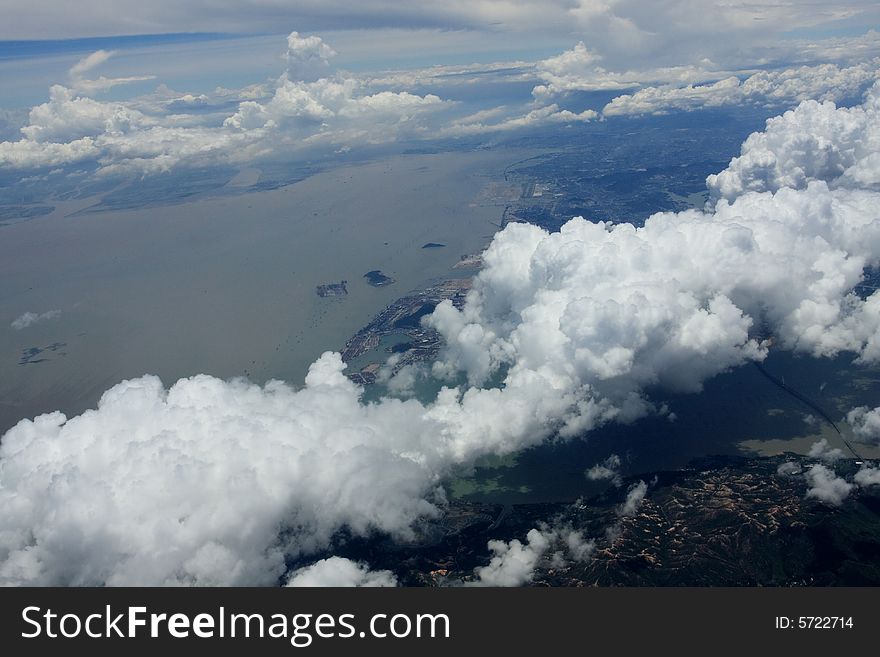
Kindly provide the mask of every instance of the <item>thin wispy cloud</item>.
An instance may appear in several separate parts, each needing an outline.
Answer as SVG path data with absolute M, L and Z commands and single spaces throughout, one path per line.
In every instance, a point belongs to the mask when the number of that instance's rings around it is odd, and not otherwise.
M 22 330 L 39 323 L 59 318 L 61 314 L 61 309 L 54 309 L 42 313 L 38 313 L 29 311 L 25 312 L 13 320 L 10 326 L 15 330 Z

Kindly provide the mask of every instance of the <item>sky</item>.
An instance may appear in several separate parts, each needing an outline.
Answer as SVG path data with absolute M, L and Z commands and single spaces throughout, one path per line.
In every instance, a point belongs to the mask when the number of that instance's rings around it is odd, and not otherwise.
M 705 381 L 727 370 L 766 358 L 771 345 L 755 327 L 766 327 L 776 338 L 772 347 L 819 359 L 848 354 L 855 365 L 880 363 L 880 291 L 864 297 L 852 293 L 867 268 L 880 266 L 880 93 L 876 2 L 792 3 L 600 0 L 428 2 L 328 2 L 117 2 L 2 2 L 4 39 L 111 39 L 106 41 L 1 45 L 5 111 L 0 116 L 0 169 L 12 189 L 51 189 L 53 181 L 71 177 L 135 180 L 194 167 L 229 166 L 416 141 L 493 140 L 502 135 L 602 121 L 625 130 L 634 116 L 758 107 L 771 119 L 743 143 L 739 154 L 706 181 L 706 208 L 653 214 L 642 227 L 572 219 L 556 233 L 514 222 L 493 237 L 463 308 L 444 302 L 426 319 L 446 344 L 434 362 L 397 376 L 445 383 L 435 400 L 417 400 L 400 384 L 397 395 L 366 404 L 362 389 L 345 377 L 341 355 L 328 351 L 313 363 L 304 382 L 225 380 L 198 373 L 171 383 L 146 374 L 107 389 L 96 407 L 70 419 L 59 411 L 20 421 L 0 442 L 0 584 L 160 584 L 395 584 L 395 575 L 332 555 L 339 531 L 409 540 L 416 522 L 443 513 L 445 476 L 488 455 L 506 456 L 551 438 L 575 439 L 609 422 L 631 423 L 650 414 L 675 419 L 656 392 L 700 392 Z M 592 541 L 566 527 L 537 527 L 520 540 L 487 543 L 487 565 L 473 574 L 474 583 L 522 585 L 548 553 L 575 560 L 589 558 Z M 880 484 L 877 470 L 866 466 L 850 481 L 835 474 L 832 454 L 820 447 L 810 468 L 794 473 L 823 504 L 841 504 L 860 487 Z M 848 418 L 860 440 L 877 442 L 879 409 L 853 408 Z M 631 515 L 651 492 L 643 481 L 629 489 L 619 516 Z M 31 309 L 6 330 L 53 321 L 53 309 Z M 606 91 L 613 99 L 590 107 L 578 98 L 583 91 Z M 120 38 L 121 36 L 210 32 L 210 37 Z
M 233 166 L 279 157 L 305 159 L 314 154 L 403 142 L 496 137 L 539 127 L 720 107 L 785 108 L 807 98 L 839 102 L 856 100 L 876 77 L 880 40 L 874 28 L 878 10 L 873 3 L 810 4 L 698 3 L 675 0 L 648 4 L 619 2 L 554 2 L 545 7 L 533 2 L 421 3 L 363 3 L 354 15 L 331 3 L 297 3 L 295 12 L 280 2 L 132 5 L 131 13 L 98 11 L 102 3 L 85 3 L 69 18 L 63 3 L 47 13 L 44 23 L 30 21 L 31 9 L 17 3 L 10 8 L 20 26 L 17 37 L 73 39 L 1 43 L 0 168 L 48 172 L 79 165 L 102 177 L 162 174 L 176 167 Z M 577 98 L 578 91 L 612 93 L 612 102 L 593 106 Z M 286 23 L 321 30 L 259 33 Z
M 355 4 L 313 0 L 292 3 L 279 0 L 208 0 L 140 2 L 128 0 L 113 3 L 111 11 L 103 0 L 86 0 L 73 4 L 59 0 L 37 0 L 27 3 L 3 0 L 0 6 L 4 20 L 0 30 L 0 40 L 79 40 L 106 36 L 110 41 L 18 46 L 0 44 L 0 59 L 40 53 L 69 62 L 62 54 L 101 49 L 132 49 L 159 74 L 195 84 L 221 70 L 227 73 L 226 87 L 245 69 L 268 76 L 278 51 L 265 36 L 285 35 L 292 31 L 323 36 L 339 52 L 338 66 L 354 70 L 526 59 L 532 61 L 558 54 L 582 40 L 609 70 L 644 69 L 659 66 L 700 65 L 721 69 L 797 60 L 805 55 L 801 43 L 855 37 L 880 24 L 880 10 L 874 2 L 710 2 L 695 0 L 661 0 L 649 3 L 626 0 L 503 0 L 406 2 L 386 0 L 367 0 Z M 253 38 L 213 48 L 203 41 L 205 35 L 249 36 Z M 200 34 L 201 47 L 186 46 L 187 37 L 167 38 L 180 33 Z M 176 51 L 175 45 L 188 56 L 162 61 L 162 51 Z M 131 35 L 166 35 L 165 39 L 131 39 Z M 47 74 L 38 65 L 36 77 Z M 18 72 L 11 66 L 3 77 Z
M 587 39 L 603 54 L 644 51 L 677 44 L 676 48 L 704 47 L 722 32 L 728 44 L 737 43 L 737 47 L 752 46 L 754 42 L 794 32 L 816 36 L 862 31 L 865 25 L 876 24 L 879 9 L 870 0 L 779 2 L 660 0 L 650 3 L 622 0 L 426 0 L 416 3 L 393 0 L 365 0 L 354 5 L 333 0 L 302 0 L 293 4 L 282 0 L 191 0 L 187 3 L 163 0 L 147 3 L 125 0 L 114 3 L 111 11 L 102 0 L 84 0 L 73 5 L 62 0 L 36 0 L 26 3 L 4 0 L 0 5 L 5 18 L 0 39 L 66 39 L 86 37 L 197 32 L 262 34 L 292 31 L 374 30 L 385 28 L 408 30 L 464 31 L 483 35 L 504 34 L 522 41 L 544 33 L 564 39 Z

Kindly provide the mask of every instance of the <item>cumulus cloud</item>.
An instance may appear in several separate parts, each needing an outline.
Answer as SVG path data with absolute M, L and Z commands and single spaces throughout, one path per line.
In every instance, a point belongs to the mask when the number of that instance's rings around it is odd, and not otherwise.
M 541 60 L 535 64 L 535 75 L 542 83 L 533 88 L 532 95 L 538 100 L 577 91 L 620 90 L 652 83 L 682 84 L 704 80 L 714 74 L 699 65 L 684 65 L 623 71 L 610 71 L 600 65 L 602 58 L 599 54 L 587 48 L 584 42 L 579 42 L 573 48 L 553 57 Z
M 17 141 L 0 143 L 0 166 L 16 168 L 34 168 L 97 161 L 104 173 L 154 173 L 166 171 L 177 164 L 194 161 L 204 164 L 214 161 L 253 156 L 256 151 L 252 150 L 259 135 L 241 135 L 209 127 L 174 125 L 174 121 L 162 122 L 164 118 L 148 115 L 125 103 L 97 101 L 63 85 L 52 85 L 48 102 L 34 107 L 30 112 L 28 124 L 21 128 L 23 138 Z
M 847 422 L 851 425 L 854 437 L 861 442 L 870 443 L 876 443 L 880 442 L 880 408 L 871 409 L 866 406 L 861 406 L 850 411 L 847 415 Z
M 645 481 L 640 481 L 636 484 L 633 484 L 628 490 L 626 498 L 623 504 L 619 507 L 618 514 L 622 517 L 627 517 L 635 515 L 645 498 L 648 486 Z
M 860 486 L 865 487 L 877 485 L 880 485 L 880 469 L 871 467 L 862 467 L 854 476 L 854 482 Z
M 823 438 L 812 445 L 808 453 L 809 457 L 818 459 L 827 464 L 831 464 L 845 457 L 844 452 L 838 448 L 832 448 L 829 444 L 827 439 Z
M 296 391 L 277 381 L 262 388 L 242 381 L 225 382 L 203 375 L 181 380 L 166 391 L 155 376 L 126 381 L 105 392 L 97 408 L 69 420 L 57 412 L 17 424 L 0 442 L 0 501 L 4 509 L 0 538 L 0 581 L 7 584 L 119 585 L 124 584 L 273 584 L 284 574 L 284 557 L 307 554 L 329 544 L 332 535 L 344 525 L 357 534 L 377 530 L 406 535 L 415 518 L 435 513 L 437 468 L 451 462 L 440 444 L 422 444 L 421 409 L 414 403 L 389 401 L 378 407 L 359 403 L 359 389 L 343 376 L 340 356 L 328 354 L 311 366 L 304 389 Z
M 809 486 L 806 496 L 815 499 L 832 506 L 840 506 L 853 490 L 854 485 L 836 475 L 834 471 L 825 466 L 818 464 L 813 464 L 806 470 L 805 475 Z
M 618 89 L 636 86 L 639 82 L 634 79 L 628 79 L 618 74 L 610 73 L 597 64 L 602 57 L 587 48 L 582 40 L 571 49 L 553 57 L 538 62 L 536 66 L 536 74 L 544 83 L 535 87 L 532 92 L 535 97 L 543 97 L 578 90 Z
M 416 136 L 426 128 L 417 119 L 444 106 L 444 102 L 434 94 L 418 95 L 405 91 L 396 92 L 387 90 L 370 93 L 363 80 L 338 74 L 329 76 L 330 61 L 337 53 L 318 36 L 303 37 L 294 32 L 289 35 L 286 55 L 287 69 L 277 82 L 273 95 L 266 101 L 243 101 L 236 112 L 223 122 L 224 128 L 244 135 L 254 131 L 275 137 L 296 135 L 309 143 L 323 142 L 336 143 L 375 143 L 393 140 L 404 135 Z
M 340 355 L 327 353 L 311 366 L 305 387 L 297 391 L 276 380 L 260 387 L 239 379 L 227 382 L 205 375 L 180 380 L 168 390 L 152 375 L 126 381 L 105 392 L 96 409 L 68 420 L 60 411 L 20 422 L 0 441 L 0 504 L 5 508 L 0 529 L 0 582 L 8 584 L 111 585 L 131 584 L 268 585 L 280 581 L 288 558 L 300 559 L 327 547 L 340 529 L 364 536 L 377 531 L 405 539 L 418 518 L 436 515 L 445 498 L 438 484 L 452 469 L 489 453 L 505 454 L 541 442 L 547 428 L 513 410 L 516 402 L 498 405 L 492 392 L 444 390 L 433 404 L 388 399 L 370 405 L 360 402 L 361 389 L 344 376 Z
M 620 486 L 622 480 L 619 472 L 621 463 L 620 457 L 616 454 L 612 454 L 603 462 L 597 464 L 585 471 L 585 475 L 588 480 L 595 481 L 607 480 L 611 482 L 616 486 Z
M 288 48 L 285 57 L 288 68 L 288 75 L 296 79 L 305 81 L 318 79 L 324 75 L 329 68 L 329 61 L 338 54 L 319 37 L 314 35 L 308 36 L 302 36 L 295 31 L 288 34 L 287 41 Z
M 11 322 L 11 327 L 16 330 L 22 330 L 40 322 L 53 319 L 60 317 L 61 313 L 61 309 L 55 309 L 40 313 L 31 312 L 29 311 L 24 313 Z
M 777 474 L 781 476 L 788 477 L 798 475 L 802 472 L 802 468 L 800 464 L 794 461 L 786 461 L 778 466 L 777 470 Z
M 513 539 L 509 542 L 495 540 L 489 541 L 488 546 L 493 554 L 489 564 L 475 570 L 476 579 L 472 585 L 502 587 L 512 587 L 521 586 L 531 581 L 538 563 L 550 546 L 548 538 L 537 529 L 531 529 L 527 535 L 527 540 L 525 544 L 517 539 Z
M 582 532 L 570 529 L 563 531 L 563 537 L 570 556 L 574 561 L 578 562 L 587 561 L 592 555 L 595 550 L 596 545 L 594 540 L 585 538 Z
M 721 203 L 712 215 L 697 211 L 653 215 L 642 228 L 572 220 L 553 235 L 531 225 L 514 224 L 498 235 L 484 255 L 485 266 L 461 310 L 443 302 L 427 321 L 446 338 L 447 347 L 433 369 L 440 378 L 464 371 L 474 387 L 505 371 L 503 397 L 519 396 L 538 412 L 547 404 L 559 409 L 563 433 L 577 433 L 609 419 L 631 420 L 655 408 L 642 393 L 648 385 L 683 391 L 700 391 L 703 380 L 727 369 L 766 356 L 766 345 L 749 334 L 756 321 L 772 326 L 780 346 L 823 356 L 851 350 L 867 360 L 876 358 L 878 297 L 861 300 L 850 294 L 877 247 L 878 228 L 872 217 L 877 198 L 867 193 L 833 192 L 818 182 L 803 192 L 784 189 L 775 194 L 747 195 L 730 204 Z
M 525 544 L 516 538 L 508 542 L 497 540 L 489 541 L 488 547 L 493 555 L 488 565 L 475 568 L 475 579 L 467 583 L 472 586 L 517 587 L 531 582 L 542 563 L 546 561 L 546 566 L 560 567 L 566 565 L 566 556 L 576 562 L 586 561 L 591 557 L 595 549 L 595 541 L 585 538 L 582 533 L 567 526 L 552 527 L 544 526 L 528 531 Z
M 461 310 L 444 301 L 426 321 L 445 338 L 446 348 L 432 368 L 435 376 L 453 378 L 464 372 L 471 387 L 501 377 L 504 389 L 494 392 L 498 399 L 520 399 L 522 412 L 529 417 L 552 417 L 562 435 L 576 434 L 610 420 L 629 421 L 658 408 L 643 393 L 648 386 L 681 391 L 699 391 L 705 379 L 748 361 L 764 359 L 768 346 L 753 334 L 756 326 L 771 330 L 777 347 L 823 357 L 851 351 L 860 362 L 877 362 L 880 351 L 880 294 L 863 299 L 852 292 L 866 269 L 880 257 L 880 225 L 875 221 L 880 203 L 876 191 L 837 185 L 837 168 L 816 168 L 803 185 L 796 185 L 801 146 L 819 140 L 790 113 L 768 125 L 768 132 L 793 123 L 803 137 L 779 146 L 780 186 L 772 190 L 721 199 L 712 210 L 655 214 L 640 228 L 574 219 L 552 234 L 532 225 L 513 224 L 497 235 L 483 256 L 484 264 Z M 828 138 L 828 152 L 840 141 L 854 144 L 866 160 L 879 149 L 871 122 L 863 119 L 847 133 Z M 862 107 L 838 110 L 806 101 L 797 112 L 819 107 L 826 113 L 862 117 L 875 111 L 876 87 Z M 736 159 L 720 178 L 745 170 Z M 746 145 L 766 139 L 760 134 L 751 136 Z
M 52 85 L 48 102 L 34 107 L 29 114 L 29 124 L 20 130 L 28 141 L 40 143 L 67 143 L 102 134 L 118 137 L 132 130 L 149 128 L 153 122 L 137 110 L 133 110 L 120 103 L 108 103 L 77 95 L 73 90 L 59 85 Z
M 725 171 L 709 177 L 707 183 L 714 198 L 732 200 L 748 191 L 774 191 L 784 187 L 803 189 L 812 181 L 823 180 L 832 188 L 875 188 L 880 182 L 880 81 L 867 92 L 864 104 L 849 108 L 838 108 L 831 102 L 806 101 L 781 116 L 768 119 L 766 129 L 752 134 L 743 144 L 740 156 L 733 159 Z
M 650 86 L 629 94 L 616 97 L 602 109 L 602 114 L 608 116 L 662 114 L 672 111 L 689 111 L 729 105 L 752 104 L 766 106 L 797 103 L 803 100 L 836 101 L 857 95 L 876 79 L 879 61 L 842 68 L 834 64 L 807 66 L 776 71 L 760 71 L 741 81 L 738 76 L 729 76 L 708 84 Z M 702 79 L 713 74 L 704 71 Z
M 389 570 L 371 571 L 366 564 L 339 557 L 333 556 L 292 572 L 285 586 L 290 587 L 397 587 L 397 577 Z

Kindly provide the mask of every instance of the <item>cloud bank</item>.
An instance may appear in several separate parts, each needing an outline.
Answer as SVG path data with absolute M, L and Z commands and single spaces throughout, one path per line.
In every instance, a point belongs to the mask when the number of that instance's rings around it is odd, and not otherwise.
M 286 68 L 267 97 L 241 100 L 237 110 L 216 125 L 213 116 L 205 123 L 185 113 L 173 113 L 199 104 L 193 95 L 172 99 L 162 107 L 133 103 L 98 101 L 87 94 L 148 77 L 84 79 L 83 75 L 107 60 L 112 53 L 98 51 L 80 61 L 70 70 L 70 86 L 52 85 L 48 102 L 34 107 L 18 141 L 0 142 L 0 167 L 35 168 L 97 161 L 101 174 L 146 174 L 164 172 L 176 166 L 245 162 L 275 154 L 292 152 L 320 144 L 343 144 L 382 143 L 421 134 L 426 128 L 420 118 L 447 105 L 437 95 L 390 91 L 371 93 L 360 79 L 333 72 L 330 63 L 336 52 L 316 36 L 301 36 L 295 31 L 287 37 Z
M 22 422 L 7 433 L 0 444 L 0 497 L 4 511 L 0 536 L 0 582 L 67 585 L 174 584 L 275 584 L 285 571 L 284 558 L 324 548 L 342 525 L 357 533 L 379 530 L 405 535 L 414 519 L 434 512 L 436 468 L 429 446 L 421 446 L 408 406 L 390 401 L 379 407 L 361 405 L 357 388 L 342 375 L 339 355 L 327 355 L 312 366 L 303 389 L 296 391 L 276 381 L 261 388 L 241 380 L 226 382 L 203 375 L 180 381 L 166 391 L 155 376 L 126 381 L 105 392 L 97 409 L 68 420 L 59 412 Z
M 876 78 L 880 59 L 845 66 L 839 52 L 824 53 L 839 62 L 754 72 L 754 63 L 726 68 L 704 57 L 691 64 L 610 69 L 604 67 L 605 58 L 582 41 L 558 55 L 534 62 L 521 61 L 449 66 L 390 72 L 383 75 L 355 74 L 334 69 L 335 50 L 318 36 L 291 32 L 283 56 L 284 70 L 276 80 L 235 90 L 219 89 L 209 93 L 173 93 L 162 84 L 151 94 L 126 100 L 103 100 L 100 94 L 120 85 L 153 79 L 150 74 L 121 77 L 94 76 L 98 69 L 114 56 L 114 51 L 97 50 L 71 66 L 64 83 L 51 85 L 47 102 L 32 107 L 17 139 L 0 142 L 0 168 L 21 169 L 73 166 L 96 169 L 99 175 L 139 176 L 165 173 L 176 167 L 235 166 L 267 159 L 292 159 L 316 152 L 410 140 L 492 136 L 523 129 L 590 122 L 609 117 L 663 113 L 737 104 L 786 107 L 808 98 L 837 101 L 853 98 Z M 488 82 L 534 82 L 531 101 L 463 110 L 469 101 L 439 97 L 451 93 L 469 97 L 466 87 Z M 602 110 L 569 103 L 571 92 L 638 89 L 613 99 Z M 863 57 L 878 55 L 869 49 Z
M 665 114 L 674 111 L 690 111 L 732 105 L 749 105 L 768 106 L 791 105 L 810 98 L 819 101 L 838 101 L 858 95 L 877 78 L 880 61 L 875 61 L 842 68 L 834 64 L 826 64 L 773 71 L 760 71 L 743 80 L 733 75 L 708 84 L 648 86 L 632 94 L 615 97 L 601 112 L 606 116 Z M 699 80 L 714 76 L 711 72 L 690 72 L 691 79 Z

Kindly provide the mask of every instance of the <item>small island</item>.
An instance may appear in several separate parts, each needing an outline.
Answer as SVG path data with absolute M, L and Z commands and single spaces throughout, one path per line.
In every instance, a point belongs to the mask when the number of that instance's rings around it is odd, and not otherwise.
M 318 285 L 316 288 L 316 294 L 320 297 L 324 298 L 329 297 L 335 297 L 347 295 L 347 280 L 343 280 L 337 283 L 330 283 Z
M 378 287 L 389 285 L 395 282 L 396 280 L 384 274 L 379 270 L 372 270 L 363 275 L 364 277 L 371 286 Z
M 428 249 L 445 248 L 446 246 L 445 244 L 439 243 L 429 242 L 420 247 L 423 249 Z

